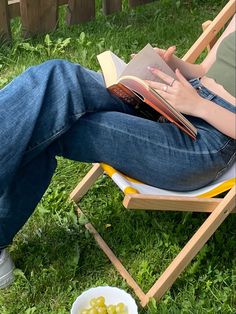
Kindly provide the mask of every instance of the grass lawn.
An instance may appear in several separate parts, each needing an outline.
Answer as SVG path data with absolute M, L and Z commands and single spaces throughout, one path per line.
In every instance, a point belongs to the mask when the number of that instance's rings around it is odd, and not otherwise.
M 48 313 L 57 314 L 68 313 L 75 298 L 84 290 L 98 285 L 110 285 L 119 287 L 132 292 L 97 246 L 93 238 L 85 231 L 83 219 L 78 220 L 74 212 L 74 206 L 67 201 L 68 194 L 89 169 L 91 165 L 58 159 L 58 167 L 50 186 L 35 212 L 23 229 L 16 237 L 13 244 L 9 249 L 16 264 L 16 282 L 8 289 L 0 292 L 0 314 L 44 314 Z M 20 37 L 21 29 L 18 19 L 13 21 L 14 37 L 12 46 L 0 46 L 0 88 L 29 66 L 40 63 L 48 59 L 62 58 L 77 62 L 98 71 L 96 54 L 107 49 L 111 49 L 127 61 L 131 53 L 139 50 L 148 42 L 163 48 L 176 43 L 178 56 L 182 56 L 201 33 L 201 23 L 214 17 L 227 1 L 216 0 L 208 1 L 193 0 L 183 1 L 161 0 L 132 10 L 128 9 L 126 0 L 123 12 L 105 17 L 98 11 L 96 20 L 79 26 L 68 27 L 63 23 L 64 9 L 60 10 L 61 22 L 58 29 L 49 36 L 43 36 L 32 39 L 24 40 Z M 114 251 L 124 263 L 142 288 L 147 291 L 156 279 L 206 217 L 206 214 L 151 212 L 134 212 L 123 209 L 121 202 L 122 195 L 112 181 L 104 176 L 100 178 L 82 201 L 81 207 Z M 222 225 L 168 292 L 157 305 L 153 299 L 147 308 L 139 310 L 141 314 L 170 313 L 236 313 L 236 223 L 235 216 L 231 215 Z M 97 1 L 99 9 L 101 3 Z

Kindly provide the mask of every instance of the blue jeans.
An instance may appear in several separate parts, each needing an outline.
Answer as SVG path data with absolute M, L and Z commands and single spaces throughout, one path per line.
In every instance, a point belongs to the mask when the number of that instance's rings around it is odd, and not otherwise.
M 207 184 L 224 172 L 233 160 L 235 149 L 235 141 L 224 135 L 202 120 L 192 117 L 188 117 L 198 129 L 197 141 L 194 141 L 171 123 L 160 123 L 137 117 L 131 108 L 109 93 L 104 86 L 102 75 L 86 69 L 77 64 L 59 60 L 53 60 L 28 69 L 0 91 L 0 248 L 7 246 L 12 242 L 14 236 L 27 220 L 42 197 L 49 184 L 56 167 L 56 155 L 79 161 L 88 162 L 104 162 L 133 177 L 141 180 L 151 185 L 166 189 L 179 190 L 190 190 L 198 188 Z M 202 96 L 234 112 L 235 107 L 200 86 L 199 80 L 192 80 L 193 87 L 198 88 Z

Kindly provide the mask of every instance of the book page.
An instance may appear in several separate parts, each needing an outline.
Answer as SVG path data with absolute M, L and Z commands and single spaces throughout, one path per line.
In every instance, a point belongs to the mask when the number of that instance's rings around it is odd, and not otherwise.
M 118 82 L 122 84 L 128 88 L 132 91 L 142 96 L 143 97 L 143 101 L 147 103 L 166 117 L 172 122 L 177 122 L 179 127 L 182 125 L 185 130 L 187 130 L 195 136 L 192 137 L 195 137 L 197 133 L 197 129 L 178 111 L 175 108 L 153 89 L 146 84 L 143 80 L 136 77 L 130 76 L 122 76 Z
M 161 57 L 154 51 L 153 47 L 149 44 L 147 44 L 128 64 L 122 73 L 121 76 L 135 76 L 144 80 L 150 80 L 158 82 L 163 82 L 161 79 L 156 76 L 152 74 L 150 70 L 148 70 L 148 66 L 155 67 L 159 68 L 159 69 L 172 77 L 176 79 L 175 73 L 173 71 Z
M 107 87 L 108 87 L 116 83 L 116 82 L 121 75 L 127 65 L 123 60 L 110 51 L 105 51 L 97 56 L 98 60 L 100 64 L 105 81 Z

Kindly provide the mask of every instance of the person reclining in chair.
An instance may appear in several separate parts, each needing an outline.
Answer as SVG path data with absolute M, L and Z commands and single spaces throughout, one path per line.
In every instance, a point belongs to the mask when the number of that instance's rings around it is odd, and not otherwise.
M 236 129 L 235 50 L 235 29 L 236 21 L 235 16 L 204 61 L 200 65 L 186 63 L 174 55 L 175 47 L 171 47 L 166 50 L 156 48 L 156 50 L 175 72 L 178 79 L 174 80 L 159 70 L 151 68 L 150 71 L 164 80 L 165 84 L 148 82 L 177 109 L 187 116 L 199 131 L 195 142 L 172 123 L 160 123 L 138 117 L 128 105 L 109 93 L 105 87 L 101 74 L 63 60 L 52 60 L 28 69 L 0 91 L 0 271 L 0 289 L 8 286 L 13 280 L 13 263 L 6 249 L 30 216 L 43 195 L 49 184 L 56 167 L 56 155 L 82 162 L 104 162 L 122 172 L 147 184 L 164 189 L 181 191 L 194 190 L 208 184 L 225 172 L 235 159 Z

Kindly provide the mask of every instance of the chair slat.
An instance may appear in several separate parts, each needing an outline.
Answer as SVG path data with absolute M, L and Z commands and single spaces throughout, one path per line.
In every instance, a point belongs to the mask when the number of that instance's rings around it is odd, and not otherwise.
M 188 197 L 166 196 L 160 196 L 140 194 L 129 194 L 125 196 L 123 203 L 124 207 L 131 209 L 153 210 L 176 211 L 187 211 L 204 212 L 209 213 L 213 211 L 222 200 L 217 198 L 206 198 Z
M 96 162 L 86 175 L 80 182 L 72 192 L 71 191 L 70 197 L 74 202 L 78 202 L 87 192 L 93 183 L 97 180 L 99 176 L 103 174 L 103 170 L 100 164 Z

